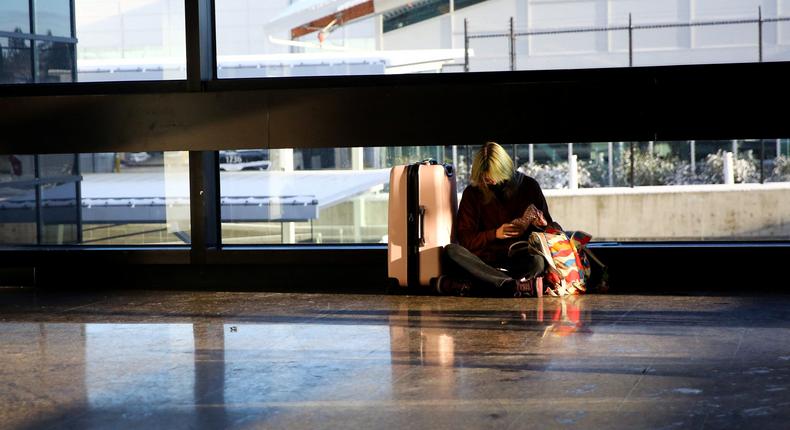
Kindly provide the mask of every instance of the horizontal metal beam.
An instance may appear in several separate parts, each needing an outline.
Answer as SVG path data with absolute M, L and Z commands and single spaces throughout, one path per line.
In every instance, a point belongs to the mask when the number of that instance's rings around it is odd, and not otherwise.
M 188 92 L 185 82 L 48 86 L 44 88 L 16 87 L 0 96 L 0 127 L 6 136 L 20 137 L 1 141 L 0 153 L 40 153 L 226 149 L 231 148 L 297 148 L 474 144 L 487 140 L 514 143 L 765 138 L 790 137 L 790 124 L 783 111 L 767 101 L 790 95 L 790 63 L 767 63 L 610 69 L 423 75 L 210 81 L 198 92 Z
M 70 37 L 53 36 L 45 35 L 40 35 L 27 33 L 0 31 L 0 37 L 6 38 L 41 41 L 53 42 L 60 43 L 67 43 L 74 44 L 78 43 L 78 39 Z
M 201 150 L 225 147 L 229 148 L 250 146 L 259 148 L 268 146 L 267 93 L 259 91 L 244 92 L 170 92 L 147 94 L 124 94 L 9 97 L 0 99 L 0 112 L 6 116 L 0 120 L 0 128 L 5 136 L 18 136 L 18 139 L 4 139 L 0 144 L 0 153 L 127 152 L 168 150 Z
M 0 267 L 23 267 L 52 266 L 63 267 L 69 270 L 82 267 L 101 267 L 107 265 L 129 265 L 148 264 L 153 265 L 190 264 L 190 250 L 188 246 L 158 246 L 127 246 L 105 247 L 77 246 L 5 246 L 0 248 Z

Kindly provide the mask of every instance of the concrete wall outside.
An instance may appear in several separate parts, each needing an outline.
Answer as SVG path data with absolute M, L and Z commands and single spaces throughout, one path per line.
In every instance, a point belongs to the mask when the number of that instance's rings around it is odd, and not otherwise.
M 552 216 L 565 228 L 584 230 L 603 240 L 746 240 L 750 239 L 765 240 L 790 239 L 790 183 L 638 187 L 633 188 L 610 188 L 567 190 L 549 190 L 545 192 Z
M 551 214 L 567 230 L 583 230 L 593 235 L 596 240 L 628 241 L 683 240 L 790 240 L 790 183 L 712 185 L 582 189 L 576 190 L 544 190 Z M 365 195 L 365 236 L 368 240 L 386 234 L 387 194 Z M 315 221 L 315 227 L 344 226 L 351 229 L 352 201 L 347 201 L 321 211 L 319 219 Z

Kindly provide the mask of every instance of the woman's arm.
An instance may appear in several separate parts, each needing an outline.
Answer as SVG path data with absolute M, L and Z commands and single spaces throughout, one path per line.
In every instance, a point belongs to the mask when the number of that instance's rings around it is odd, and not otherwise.
M 481 250 L 490 242 L 496 240 L 496 229 L 484 231 L 479 231 L 480 221 L 480 209 L 482 205 L 478 195 L 471 187 L 467 187 L 464 191 L 459 208 L 458 216 L 456 221 L 457 225 L 458 240 L 460 245 L 474 253 Z

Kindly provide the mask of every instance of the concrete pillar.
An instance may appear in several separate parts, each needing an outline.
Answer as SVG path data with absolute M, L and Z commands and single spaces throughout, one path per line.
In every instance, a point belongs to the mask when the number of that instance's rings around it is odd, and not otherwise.
M 733 153 L 729 152 L 724 152 L 723 168 L 724 184 L 734 184 L 734 164 Z
M 351 158 L 352 170 L 364 170 L 364 148 L 360 147 L 355 147 L 351 149 Z
M 362 229 L 365 223 L 365 201 L 364 196 L 360 196 L 353 199 L 353 237 L 355 243 L 362 243 Z M 351 149 L 351 162 L 353 171 L 360 171 L 364 170 L 364 148 L 360 147 L 355 147 Z
M 290 172 L 294 170 L 294 164 L 293 149 L 275 149 L 270 151 L 271 170 L 276 171 L 281 171 Z M 281 225 L 281 231 L 282 243 L 287 244 L 292 244 L 296 243 L 296 231 L 294 222 L 283 222 Z
M 375 50 L 384 50 L 384 39 L 383 32 L 384 34 L 383 25 L 383 15 L 379 13 L 374 19 L 374 23 L 375 45 Z
M 173 234 L 191 231 L 190 212 L 190 207 L 188 203 L 189 193 L 189 151 L 166 151 L 164 155 L 165 198 L 166 202 L 165 211 L 166 221 L 168 233 Z
M 732 140 L 732 154 L 735 159 L 739 158 L 738 157 L 738 140 Z
M 296 244 L 296 237 L 295 222 L 281 222 L 281 228 L 282 244 Z
M 293 149 L 274 149 L 270 151 L 271 170 L 276 171 L 285 171 L 289 172 L 294 170 L 294 164 Z
M 614 187 L 614 176 L 613 153 L 613 142 L 608 142 L 608 182 L 610 187 Z
M 578 189 L 578 176 L 577 159 L 577 155 L 569 155 L 569 189 Z
M 696 175 L 696 157 L 695 142 L 696 141 L 692 140 L 690 142 L 689 140 L 690 148 L 690 160 L 691 172 Z
M 534 144 L 529 144 L 528 149 L 529 149 L 528 154 L 529 152 L 529 163 L 531 166 L 534 162 Z
M 455 33 L 455 0 L 449 0 L 449 48 L 453 49 L 455 45 L 454 41 L 455 37 L 454 35 Z M 384 15 L 379 15 L 382 16 Z

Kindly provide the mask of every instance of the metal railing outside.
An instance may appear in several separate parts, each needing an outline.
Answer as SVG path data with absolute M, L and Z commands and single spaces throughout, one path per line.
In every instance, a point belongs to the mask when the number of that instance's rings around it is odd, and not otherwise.
M 628 31 L 628 51 L 629 67 L 634 66 L 634 31 L 676 28 L 687 28 L 755 24 L 757 32 L 757 62 L 763 62 L 764 53 L 763 28 L 765 23 L 773 23 L 790 22 L 790 17 L 762 18 L 762 9 L 758 7 L 758 18 L 701 21 L 681 23 L 634 24 L 630 12 L 627 25 L 621 25 L 597 27 L 582 27 L 547 29 L 539 29 L 523 31 L 516 31 L 514 18 L 510 16 L 508 32 L 485 32 L 471 33 L 468 19 L 464 19 L 464 47 L 465 53 L 463 66 L 464 72 L 470 72 L 470 41 L 476 39 L 508 38 L 509 70 L 513 71 L 517 69 L 517 59 L 516 42 L 518 38 L 536 36 L 607 32 Z

